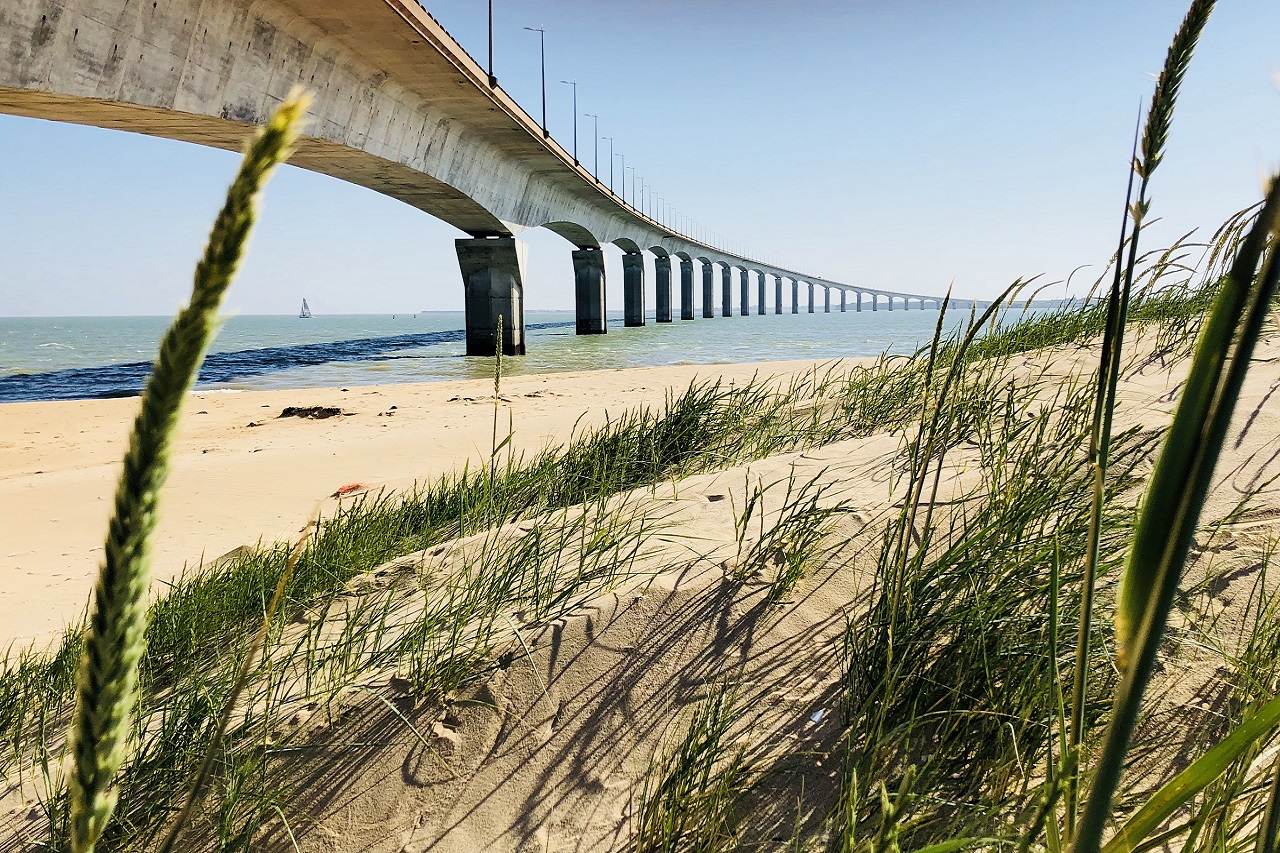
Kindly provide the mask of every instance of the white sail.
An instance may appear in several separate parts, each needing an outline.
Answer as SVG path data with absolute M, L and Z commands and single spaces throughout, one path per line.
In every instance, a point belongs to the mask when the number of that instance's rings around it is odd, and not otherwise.
M 312 318 L 312 313 L 305 298 L 304 297 L 298 318 Z

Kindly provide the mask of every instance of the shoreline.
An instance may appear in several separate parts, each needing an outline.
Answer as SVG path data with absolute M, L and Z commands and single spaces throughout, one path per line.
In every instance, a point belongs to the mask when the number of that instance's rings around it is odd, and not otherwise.
M 489 456 L 494 416 L 491 378 L 289 390 L 199 390 L 189 394 L 161 506 L 152 564 L 153 589 L 181 574 L 185 566 L 213 560 L 241 546 L 289 539 L 317 512 L 328 516 L 339 504 L 338 491 L 357 483 L 352 493 L 398 491 Z M 17 647 L 52 642 L 83 610 L 97 573 L 116 478 L 139 397 L 0 403 L 0 507 L 4 507 L 6 534 L 0 556 L 0 643 Z M 681 391 L 696 379 L 746 380 L 754 375 L 788 377 L 817 367 L 875 361 L 867 358 L 748 362 L 523 374 L 503 377 L 498 431 L 510 414 L 516 455 L 566 441 L 570 434 L 640 405 L 661 405 L 669 391 Z M 319 420 L 280 416 L 285 407 L 336 407 L 344 413 Z

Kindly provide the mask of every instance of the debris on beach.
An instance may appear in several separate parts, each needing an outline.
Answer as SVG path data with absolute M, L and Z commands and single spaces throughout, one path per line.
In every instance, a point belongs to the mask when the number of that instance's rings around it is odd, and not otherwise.
M 321 406 L 306 406 L 300 407 L 290 406 L 283 409 L 278 418 L 295 417 L 313 419 L 324 419 L 345 414 L 341 408 Z

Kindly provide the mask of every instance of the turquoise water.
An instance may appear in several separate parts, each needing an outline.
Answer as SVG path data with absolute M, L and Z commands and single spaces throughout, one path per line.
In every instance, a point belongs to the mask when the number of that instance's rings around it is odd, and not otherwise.
M 931 337 L 938 317 L 935 310 L 840 312 L 833 306 L 833 313 L 734 316 L 656 324 L 651 317 L 646 327 L 624 329 L 620 316 L 610 318 L 608 335 L 575 336 L 572 312 L 528 312 L 527 357 L 506 359 L 503 370 L 513 374 L 687 364 L 872 356 L 888 351 L 910 353 Z M 319 316 L 306 320 L 291 316 L 236 316 L 229 318 L 213 346 L 199 387 L 244 390 L 342 386 L 482 378 L 492 375 L 492 359 L 465 357 L 462 312 L 426 312 L 417 314 Z M 0 401 L 119 396 L 137 391 L 169 317 L 96 317 L 92 318 L 0 318 Z

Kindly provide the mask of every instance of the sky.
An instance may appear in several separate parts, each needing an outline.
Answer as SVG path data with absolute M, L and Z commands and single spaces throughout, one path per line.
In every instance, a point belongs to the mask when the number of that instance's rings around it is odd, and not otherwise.
M 901 291 L 988 297 L 1022 275 L 1056 281 L 1088 263 L 1072 289 L 1083 291 L 1115 248 L 1134 126 L 1185 8 L 1185 0 L 895 0 L 557 0 L 495 0 L 495 70 L 500 84 L 533 116 L 541 114 L 538 37 L 523 27 L 545 27 L 549 130 L 569 149 L 573 143 L 572 89 L 560 80 L 577 80 L 580 160 L 593 167 L 593 121 L 656 193 L 710 230 L 781 265 L 851 284 Z M 183 302 L 203 240 L 238 160 L 227 152 L 115 131 L 0 116 L 0 316 L 165 315 Z M 273 179 L 242 275 L 226 298 L 228 311 L 252 314 L 295 313 L 303 296 L 317 313 L 372 313 L 462 309 L 462 289 L 453 241 L 464 234 L 427 214 L 359 187 L 288 166 Z M 1152 249 L 1198 227 L 1205 236 L 1229 215 L 1260 198 L 1263 176 L 1280 165 L 1280 4 L 1272 0 L 1222 0 L 1210 21 L 1184 84 L 1165 161 L 1151 182 L 1153 226 L 1143 240 Z M 571 245 L 540 228 L 520 235 L 530 246 L 524 296 L 529 310 L 572 307 Z M 481 0 L 422 0 L 430 12 L 482 65 L 487 59 L 487 5 Z M 608 304 L 621 308 L 621 253 L 608 250 Z M 600 139 L 600 172 L 607 173 L 608 142 Z

